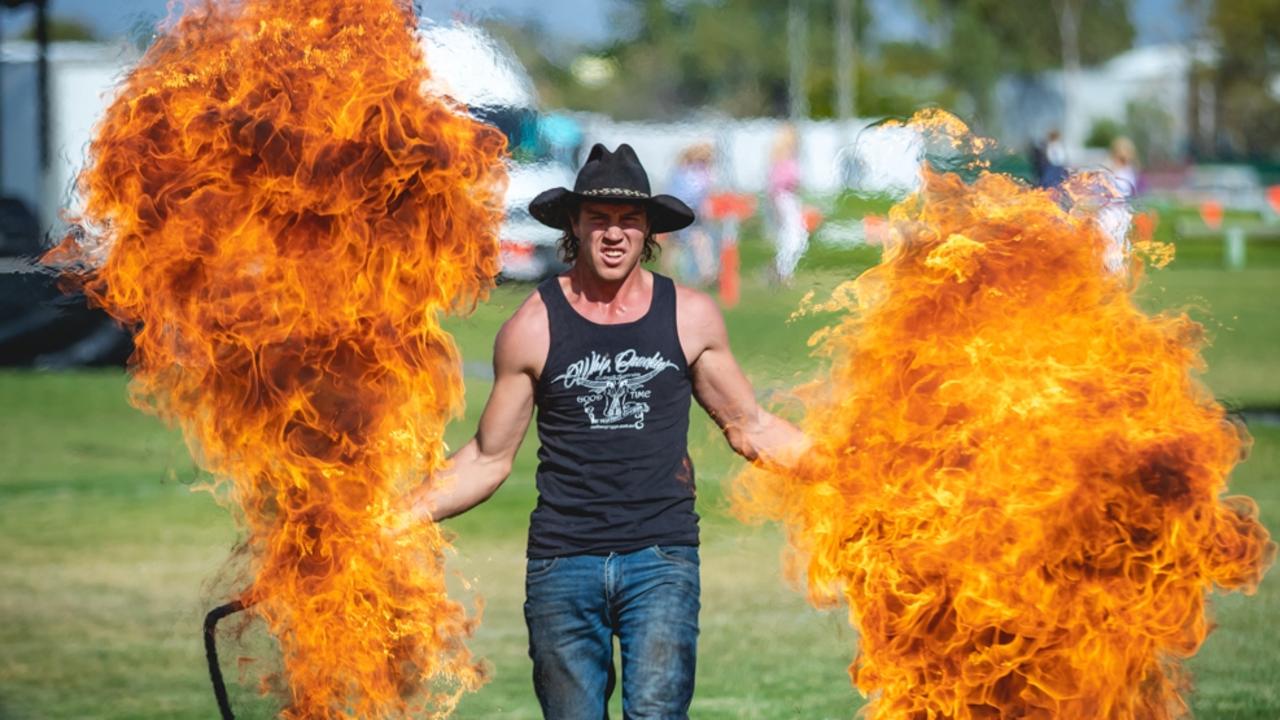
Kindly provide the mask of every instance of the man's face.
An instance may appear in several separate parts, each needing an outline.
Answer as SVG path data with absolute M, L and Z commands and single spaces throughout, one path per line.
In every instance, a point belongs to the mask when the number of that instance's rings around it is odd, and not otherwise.
M 576 218 L 572 221 L 572 231 L 579 240 L 579 252 L 577 262 L 583 264 L 602 280 L 615 281 L 624 279 L 639 264 L 648 230 L 647 213 L 642 205 L 633 203 L 587 201 L 581 204 Z

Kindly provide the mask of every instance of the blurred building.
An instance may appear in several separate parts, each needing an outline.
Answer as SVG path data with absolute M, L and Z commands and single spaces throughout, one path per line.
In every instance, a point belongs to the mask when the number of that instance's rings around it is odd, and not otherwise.
M 1123 53 L 1096 67 L 1083 69 L 1076 80 L 1073 102 L 1065 102 L 1063 73 L 1058 69 L 1033 76 L 1003 78 L 997 86 L 997 104 L 1003 123 L 1003 139 L 1010 147 L 1025 147 L 1055 129 L 1063 132 L 1071 164 L 1092 164 L 1105 157 L 1105 150 L 1086 148 L 1086 140 L 1099 123 L 1108 121 L 1130 133 L 1144 135 L 1142 144 L 1154 147 L 1171 159 L 1185 159 L 1197 129 L 1205 120 L 1197 115 L 1202 102 L 1196 80 L 1196 68 L 1214 65 L 1217 56 L 1208 43 L 1176 43 L 1141 46 Z
M 36 216 L 44 233 L 56 226 L 59 214 L 72 198 L 70 191 L 76 173 L 83 164 L 93 127 L 111 100 L 113 89 L 125 68 L 137 60 L 137 51 L 129 45 L 73 42 L 52 43 L 49 48 L 49 116 L 48 139 L 51 155 L 47 172 L 41 167 L 38 92 L 37 45 L 32 42 L 6 41 L 0 48 L 0 195 L 21 200 Z
M 656 186 L 661 187 L 670 178 L 681 150 L 691 145 L 707 142 L 715 147 L 718 186 L 738 191 L 758 193 L 765 191 L 769 165 L 770 148 L 781 127 L 793 123 L 799 138 L 799 159 L 802 188 L 808 192 L 829 193 L 838 191 L 845 186 L 845 153 L 856 140 L 860 131 L 872 123 L 867 119 L 835 120 L 803 120 L 796 122 L 775 118 L 734 119 L 730 118 L 699 118 L 681 122 L 654 123 L 617 121 L 602 115 L 578 113 L 587 145 L 598 142 L 611 146 L 624 142 L 631 144 L 640 156 Z

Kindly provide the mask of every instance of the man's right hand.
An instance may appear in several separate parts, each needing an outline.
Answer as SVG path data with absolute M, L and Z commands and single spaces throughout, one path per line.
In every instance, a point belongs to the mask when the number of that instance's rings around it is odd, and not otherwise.
M 409 522 L 430 520 L 438 522 L 467 511 L 490 497 L 510 474 L 514 459 L 531 421 L 536 383 L 546 357 L 550 342 L 547 315 L 539 295 L 535 291 L 500 329 L 495 341 L 493 360 L 494 383 L 473 438 L 449 458 L 445 467 L 430 476 L 409 494 L 407 513 Z

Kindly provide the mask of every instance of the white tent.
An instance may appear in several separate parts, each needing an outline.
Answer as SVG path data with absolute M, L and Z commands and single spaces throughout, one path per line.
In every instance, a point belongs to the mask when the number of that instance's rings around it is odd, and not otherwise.
M 508 47 L 479 28 L 458 23 L 434 24 L 425 25 L 421 32 L 426 61 L 433 77 L 427 88 L 432 92 L 447 95 L 468 106 L 478 108 L 495 107 L 533 108 L 536 104 L 536 94 L 531 80 L 521 64 Z

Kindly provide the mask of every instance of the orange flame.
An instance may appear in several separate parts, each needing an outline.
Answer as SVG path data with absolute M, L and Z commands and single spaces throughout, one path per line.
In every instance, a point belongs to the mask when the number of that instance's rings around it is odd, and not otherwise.
M 813 339 L 831 362 L 830 377 L 801 390 L 808 408 L 804 424 L 815 450 L 792 475 L 749 468 L 736 485 L 735 508 L 744 517 L 781 520 L 788 531 L 793 569 L 806 571 L 810 601 L 823 607 L 845 601 L 860 638 L 860 654 L 849 670 L 856 687 L 873 698 L 867 714 L 876 718 L 1165 718 L 1185 714 L 1183 659 L 1194 654 L 1207 636 L 1206 595 L 1213 587 L 1253 591 L 1276 552 L 1248 497 L 1219 497 L 1249 438 L 1190 372 L 1201 369 L 1202 328 L 1183 314 L 1147 315 L 1134 305 L 1131 278 L 1104 269 L 1109 239 L 1096 219 L 1080 197 L 1060 199 L 997 174 L 980 173 L 973 182 L 925 168 L 922 188 L 890 211 L 890 241 L 882 263 L 836 291 L 826 308 L 847 311 L 845 318 Z M 926 133 L 941 127 L 926 115 L 911 122 Z
M 456 346 L 438 324 L 439 311 L 470 309 L 486 293 L 497 266 L 505 145 L 501 134 L 422 89 L 429 76 L 415 31 L 416 17 L 407 0 L 206 0 L 195 5 L 152 46 L 121 87 L 91 143 L 91 163 L 78 180 L 84 208 L 71 235 L 47 259 L 78 275 L 91 299 L 137 331 L 130 393 L 136 405 L 180 426 L 194 455 L 216 478 L 211 488 L 239 507 L 253 579 L 245 595 L 279 643 L 291 696 L 284 717 L 369 718 L 448 712 L 463 692 L 480 686 L 484 673 L 463 644 L 475 624 L 460 604 L 446 597 L 443 566 L 447 541 L 435 525 L 418 523 L 393 542 L 384 533 L 399 493 L 443 462 L 442 431 L 460 408 L 463 388 Z

